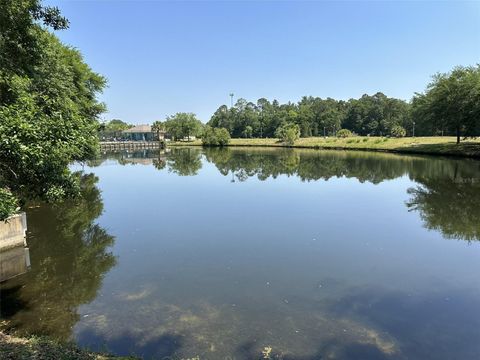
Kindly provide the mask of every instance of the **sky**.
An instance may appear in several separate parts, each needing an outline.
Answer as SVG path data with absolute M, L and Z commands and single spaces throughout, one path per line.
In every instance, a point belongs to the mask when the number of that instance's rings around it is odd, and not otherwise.
M 255 102 L 261 97 L 282 102 L 296 102 L 304 95 L 342 99 L 357 98 L 366 93 L 371 94 L 381 91 L 388 96 L 410 100 L 414 93 L 423 91 L 434 72 L 447 72 L 457 65 L 473 65 L 480 62 L 480 2 L 398 2 L 388 1 L 356 2 L 216 1 L 171 2 L 161 1 L 71 1 L 49 0 L 44 4 L 57 6 L 71 22 L 69 30 L 56 32 L 63 42 L 79 49 L 90 67 L 108 78 L 108 87 L 99 98 L 107 104 L 108 111 L 101 119 L 117 118 L 133 124 L 151 123 L 179 112 L 194 112 L 203 123 L 208 121 L 215 110 L 222 104 L 230 104 L 229 94 Z

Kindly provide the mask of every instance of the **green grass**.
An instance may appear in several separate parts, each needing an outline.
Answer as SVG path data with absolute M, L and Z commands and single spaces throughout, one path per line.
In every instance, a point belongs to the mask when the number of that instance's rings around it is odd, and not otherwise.
M 21 360 L 25 359 L 52 360 L 118 360 L 136 359 L 131 357 L 118 357 L 105 354 L 95 353 L 80 349 L 74 343 L 62 343 L 42 337 L 37 337 L 21 338 L 5 334 L 0 331 L 0 359 L 15 359 Z
M 476 140 L 463 140 L 457 146 L 455 137 L 413 137 L 397 138 L 375 137 L 326 138 L 320 137 L 311 137 L 298 139 L 292 147 L 299 148 L 332 149 L 340 149 L 363 150 L 408 153 L 438 155 L 450 155 L 480 158 L 480 141 Z M 253 139 L 231 139 L 228 146 L 253 146 L 286 147 L 278 139 L 268 138 L 255 138 Z M 189 142 L 169 142 L 167 146 L 196 146 L 201 145 L 201 139 Z

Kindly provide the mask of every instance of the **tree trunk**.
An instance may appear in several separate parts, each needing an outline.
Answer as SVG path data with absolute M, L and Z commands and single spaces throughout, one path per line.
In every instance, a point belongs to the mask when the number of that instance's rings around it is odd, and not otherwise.
M 460 142 L 460 128 L 461 127 L 457 126 L 456 130 L 457 144 L 461 143 Z

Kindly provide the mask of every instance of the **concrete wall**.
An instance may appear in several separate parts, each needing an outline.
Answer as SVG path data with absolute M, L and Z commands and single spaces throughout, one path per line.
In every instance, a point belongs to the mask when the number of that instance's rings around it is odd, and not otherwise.
M 26 214 L 24 213 L 13 216 L 4 221 L 0 221 L 0 252 L 14 247 L 21 246 L 26 246 L 26 229 L 27 231 Z
M 10 217 L 5 221 L 0 221 L 0 282 L 4 281 L 11 278 L 24 273 L 29 269 L 30 265 L 29 249 L 25 247 L 26 245 L 26 235 L 27 225 L 25 212 L 17 215 Z
M 30 266 L 30 262 L 29 249 L 22 246 L 13 248 L 0 252 L 0 282 L 7 280 L 27 272 Z

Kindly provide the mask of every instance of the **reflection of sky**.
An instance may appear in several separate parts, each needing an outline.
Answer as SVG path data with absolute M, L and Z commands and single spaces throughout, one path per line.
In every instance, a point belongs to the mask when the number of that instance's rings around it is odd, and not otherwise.
M 166 169 L 159 171 L 152 166 L 102 166 L 90 169 L 98 175 L 105 210 L 98 222 L 117 238 L 113 251 L 118 258 L 118 265 L 106 275 L 100 295 L 94 303 L 82 307 L 82 312 L 94 318 L 100 313 L 111 319 L 118 319 L 113 327 L 128 327 L 129 319 L 136 319 L 139 333 L 157 328 L 161 323 L 172 331 L 181 321 L 180 313 L 217 323 L 208 313 L 211 306 L 224 317 L 232 316 L 229 324 L 218 325 L 223 330 L 253 324 L 285 341 L 293 327 L 300 327 L 307 340 L 304 347 L 313 346 L 321 328 L 307 316 L 331 316 L 323 325 L 337 328 L 343 318 L 358 321 L 351 327 L 361 339 L 368 323 L 373 332 L 383 321 L 392 322 L 390 332 L 382 341 L 411 342 L 411 328 L 426 326 L 416 318 L 428 304 L 444 314 L 436 322 L 424 316 L 421 321 L 432 321 L 448 342 L 465 345 L 453 332 L 458 321 L 466 321 L 457 314 L 459 306 L 480 305 L 478 282 L 480 244 L 453 240 L 444 240 L 439 232 L 425 230 L 417 212 L 408 212 L 405 202 L 408 198 L 407 189 L 415 185 L 407 176 L 376 184 L 343 178 L 305 182 L 294 176 L 281 176 L 263 181 L 253 177 L 244 182 L 231 182 L 231 174 L 222 176 L 213 164 L 205 161 L 197 176 L 177 176 Z M 396 319 L 384 320 L 394 313 L 404 311 L 407 317 L 405 326 L 394 327 Z M 480 323 L 479 315 L 473 314 L 464 327 Z M 426 346 L 433 346 L 431 333 L 424 332 Z M 88 316 L 77 329 L 88 329 Z M 234 336 L 248 340 L 248 331 Z M 171 304 L 182 308 L 172 315 Z M 358 303 L 358 312 L 352 312 L 352 302 Z M 176 319 L 171 324 L 160 315 Z M 207 331 L 205 323 L 197 331 Z M 230 308 L 233 304 L 236 312 L 233 317 Z M 271 329 L 268 322 L 279 323 Z M 221 334 L 216 333 L 215 338 L 220 342 Z M 433 311 L 427 316 L 438 316 Z M 90 342 L 95 336 L 83 340 Z

